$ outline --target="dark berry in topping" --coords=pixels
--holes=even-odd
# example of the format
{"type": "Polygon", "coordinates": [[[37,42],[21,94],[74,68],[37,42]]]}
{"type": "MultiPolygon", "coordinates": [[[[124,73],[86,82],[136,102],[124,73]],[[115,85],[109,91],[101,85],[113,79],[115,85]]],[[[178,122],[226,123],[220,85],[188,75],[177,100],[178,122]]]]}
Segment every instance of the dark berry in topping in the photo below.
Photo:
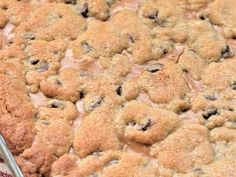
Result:
{"type": "Polygon", "coordinates": [[[156,64],[149,65],[146,67],[146,71],[147,71],[151,73],[156,73],[154,72],[161,71],[163,69],[164,65],[159,63],[154,63],[156,64]]]}
{"type": "Polygon", "coordinates": [[[205,17],[202,15],[198,17],[202,20],[205,20],[205,17]]]}
{"type": "Polygon", "coordinates": [[[93,109],[97,108],[98,107],[102,104],[103,98],[98,99],[96,102],[95,102],[91,104],[90,108],[93,109]]]}
{"type": "Polygon", "coordinates": [[[63,104],[59,102],[55,102],[57,101],[53,102],[50,104],[49,103],[49,108],[56,108],[63,107],[63,104]]]}
{"type": "Polygon", "coordinates": [[[203,119],[208,119],[213,115],[214,115],[218,114],[218,110],[215,108],[210,108],[206,110],[202,113],[202,116],[205,118],[203,119]]]}
{"type": "Polygon", "coordinates": [[[115,160],[112,160],[106,163],[105,165],[106,167],[109,166],[117,164],[119,162],[118,159],[113,159],[115,160]]]}
{"type": "Polygon", "coordinates": [[[236,81],[234,81],[231,86],[232,89],[235,90],[236,90],[236,81]]]}
{"type": "Polygon", "coordinates": [[[65,0],[64,2],[67,4],[76,4],[76,0],[65,0]]]}
{"type": "Polygon", "coordinates": [[[78,98],[83,99],[84,98],[84,94],[81,90],[80,95],[80,97],[78,98]]]}
{"type": "Polygon", "coordinates": [[[51,123],[47,120],[41,120],[41,123],[45,125],[49,125],[51,123]]]}
{"type": "Polygon", "coordinates": [[[32,59],[34,60],[30,60],[30,64],[33,65],[37,65],[38,64],[40,60],[38,59],[32,59]]]}
{"type": "Polygon", "coordinates": [[[24,33],[23,38],[29,40],[35,40],[35,36],[36,37],[33,33],[29,32],[25,32],[27,33],[24,33]]]}
{"type": "Polygon", "coordinates": [[[135,43],[135,41],[133,37],[131,36],[130,35],[128,39],[129,43],[135,43]]]}
{"type": "Polygon", "coordinates": [[[55,82],[58,86],[62,86],[63,85],[59,78],[55,78],[55,82]]]}
{"type": "Polygon", "coordinates": [[[205,97],[204,95],[205,99],[212,101],[216,100],[217,99],[215,95],[205,95],[205,97]]]}
{"type": "Polygon", "coordinates": [[[48,62],[44,61],[42,61],[37,68],[38,72],[43,72],[48,70],[49,69],[49,65],[48,62]]]}
{"type": "Polygon", "coordinates": [[[158,11],[155,12],[150,14],[146,17],[152,20],[156,20],[158,17],[158,11]]]}
{"type": "Polygon", "coordinates": [[[147,122],[145,124],[141,125],[142,126],[138,129],[144,131],[145,131],[152,126],[152,122],[151,119],[147,119],[147,122]]]}
{"type": "Polygon", "coordinates": [[[117,95],[121,96],[122,92],[122,87],[120,86],[118,87],[117,87],[116,91],[117,95]]]}
{"type": "Polygon", "coordinates": [[[168,52],[168,50],[167,49],[163,49],[162,51],[163,55],[167,54],[168,52]]]}
{"type": "Polygon", "coordinates": [[[85,18],[89,17],[88,16],[89,11],[88,8],[88,3],[85,3],[82,9],[81,10],[81,15],[85,18]]]}
{"type": "Polygon", "coordinates": [[[226,46],[221,53],[222,58],[229,58],[233,56],[234,54],[230,49],[230,48],[227,44],[226,46]]]}
{"type": "Polygon", "coordinates": [[[92,47],[86,42],[82,42],[81,45],[85,52],[86,53],[90,53],[88,52],[92,51],[92,47]]]}
{"type": "Polygon", "coordinates": [[[128,124],[128,126],[135,126],[136,124],[136,122],[134,121],[130,121],[128,124]]]}

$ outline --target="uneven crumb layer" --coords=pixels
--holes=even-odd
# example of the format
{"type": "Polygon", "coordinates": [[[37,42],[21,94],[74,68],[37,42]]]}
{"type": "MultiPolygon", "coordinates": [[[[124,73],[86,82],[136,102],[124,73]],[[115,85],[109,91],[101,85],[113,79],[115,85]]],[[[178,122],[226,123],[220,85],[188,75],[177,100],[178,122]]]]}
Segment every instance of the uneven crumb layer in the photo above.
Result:
{"type": "Polygon", "coordinates": [[[43,0],[39,1],[21,0],[1,0],[0,6],[0,131],[26,177],[185,177],[229,177],[236,176],[236,125],[236,60],[234,54],[236,49],[234,16],[236,16],[236,7],[233,0],[125,0],[43,0]]]}

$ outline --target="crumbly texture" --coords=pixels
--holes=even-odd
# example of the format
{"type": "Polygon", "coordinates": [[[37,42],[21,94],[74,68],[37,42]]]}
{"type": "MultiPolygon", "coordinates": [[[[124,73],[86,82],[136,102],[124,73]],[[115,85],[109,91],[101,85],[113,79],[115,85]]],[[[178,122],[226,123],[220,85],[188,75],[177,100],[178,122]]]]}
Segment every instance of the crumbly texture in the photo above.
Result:
{"type": "MultiPolygon", "coordinates": [[[[147,66],[147,67],[140,76],[138,82],[139,85],[142,90],[147,93],[152,101],[158,104],[171,104],[173,101],[176,107],[180,106],[176,100],[182,100],[184,101],[186,96],[189,91],[189,88],[183,76],[183,71],[176,64],[170,63],[164,63],[166,64],[158,63],[154,63],[147,66]]],[[[183,104],[180,101],[179,104],[183,104]]]]}
{"type": "Polygon", "coordinates": [[[180,125],[180,121],[177,116],[173,112],[167,111],[163,109],[153,108],[141,102],[131,101],[124,106],[121,110],[117,117],[117,125],[121,124],[120,127],[124,138],[133,141],[140,143],[147,144],[152,144],[162,140],[166,137],[172,132],[180,125]]]}
{"type": "Polygon", "coordinates": [[[203,164],[207,164],[213,161],[214,153],[211,146],[209,139],[209,134],[208,129],[201,125],[188,125],[183,127],[179,129],[174,133],[169,136],[163,141],[159,144],[152,146],[151,153],[158,158],[161,167],[177,170],[175,171],[179,172],[186,173],[192,170],[199,165],[203,164]]]}
{"type": "Polygon", "coordinates": [[[66,46],[65,42],[61,40],[56,40],[49,42],[41,40],[35,40],[33,41],[28,43],[27,48],[26,46],[25,51],[27,59],[25,62],[26,72],[26,80],[28,85],[30,85],[31,92],[36,93],[38,90],[40,82],[51,75],[55,74],[59,69],[60,67],[60,61],[63,59],[66,46]]]}
{"type": "Polygon", "coordinates": [[[227,177],[236,176],[236,68],[236,50],[235,31],[236,6],[234,0],[37,0],[0,0],[0,130],[25,177],[227,177]]]}
{"type": "Polygon", "coordinates": [[[215,90],[222,91],[228,88],[230,88],[234,90],[234,88],[233,86],[236,79],[236,61],[234,60],[231,60],[227,61],[223,61],[220,63],[213,63],[208,66],[204,71],[203,75],[202,76],[203,83],[208,87],[215,90]]]}
{"type": "Polygon", "coordinates": [[[208,7],[201,12],[201,15],[205,18],[209,18],[209,19],[214,25],[218,25],[223,27],[223,29],[224,33],[227,38],[235,38],[236,34],[236,24],[234,20],[236,17],[235,13],[236,7],[236,6],[233,0],[216,0],[210,4],[209,5],[208,7]]]}
{"type": "Polygon", "coordinates": [[[111,108],[109,107],[100,107],[102,108],[98,108],[88,116],[83,119],[85,119],[81,124],[77,131],[76,129],[73,145],[75,151],[80,157],[84,157],[92,153],[97,152],[104,151],[110,149],[119,149],[121,146],[118,137],[111,119],[112,113],[111,108]]]}
{"type": "Polygon", "coordinates": [[[57,160],[53,165],[52,170],[53,168],[52,174],[56,176],[79,176],[83,177],[90,176],[98,176],[107,177],[112,176],[116,177],[125,176],[135,176],[140,177],[144,175],[152,177],[157,177],[159,176],[157,168],[155,166],[155,161],[150,161],[146,158],[136,153],[132,152],[130,153],[118,151],[107,151],[103,153],[91,155],[82,160],[77,164],[75,158],[71,156],[64,156],[57,160]],[[64,163],[66,163],[68,168],[64,170],[64,163]]]}

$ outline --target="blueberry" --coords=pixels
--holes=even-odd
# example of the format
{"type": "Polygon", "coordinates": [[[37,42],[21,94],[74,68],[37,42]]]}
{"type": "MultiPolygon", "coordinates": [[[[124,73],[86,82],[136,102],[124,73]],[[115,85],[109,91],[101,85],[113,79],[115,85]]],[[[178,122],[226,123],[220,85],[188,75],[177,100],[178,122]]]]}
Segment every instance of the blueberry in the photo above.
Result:
{"type": "Polygon", "coordinates": [[[215,108],[210,108],[206,110],[202,113],[202,116],[205,118],[203,119],[208,119],[213,115],[214,115],[218,114],[218,110],[215,108]]]}
{"type": "Polygon", "coordinates": [[[116,91],[117,95],[121,96],[122,92],[122,87],[120,86],[118,87],[117,87],[116,91]]]}
{"type": "Polygon", "coordinates": [[[142,126],[138,129],[144,131],[145,131],[149,128],[151,127],[152,123],[151,119],[147,119],[147,122],[145,124],[141,125],[142,126]]]}
{"type": "Polygon", "coordinates": [[[226,47],[222,50],[221,55],[222,58],[229,58],[233,56],[234,54],[230,49],[230,48],[227,44],[226,47]]]}
{"type": "Polygon", "coordinates": [[[216,99],[215,95],[208,95],[204,96],[205,98],[206,99],[212,101],[216,100],[217,98],[216,99]]]}
{"type": "Polygon", "coordinates": [[[236,81],[235,81],[231,84],[231,88],[234,90],[236,90],[236,81]]]}
{"type": "Polygon", "coordinates": [[[146,67],[146,71],[147,71],[151,73],[156,73],[154,72],[161,71],[163,69],[164,65],[159,63],[154,63],[156,64],[149,65],[146,67]]]}
{"type": "Polygon", "coordinates": [[[89,11],[88,8],[88,3],[85,3],[83,6],[82,10],[81,8],[81,15],[85,18],[89,17],[88,16],[89,11]]]}
{"type": "Polygon", "coordinates": [[[48,70],[49,69],[49,65],[48,62],[44,61],[42,61],[37,68],[38,72],[43,72],[48,70]]]}

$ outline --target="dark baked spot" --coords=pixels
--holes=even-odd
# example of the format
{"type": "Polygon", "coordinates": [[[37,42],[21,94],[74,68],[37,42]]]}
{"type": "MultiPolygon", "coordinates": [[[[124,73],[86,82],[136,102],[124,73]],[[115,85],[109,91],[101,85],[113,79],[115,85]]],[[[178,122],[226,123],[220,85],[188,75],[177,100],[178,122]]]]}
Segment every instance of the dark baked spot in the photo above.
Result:
{"type": "Polygon", "coordinates": [[[85,52],[85,53],[89,53],[91,50],[92,52],[92,48],[88,43],[84,41],[85,42],[81,42],[81,45],[85,52]]]}
{"type": "Polygon", "coordinates": [[[215,108],[210,108],[206,110],[202,113],[202,115],[204,119],[208,119],[213,115],[214,115],[218,114],[218,110],[215,108]]]}
{"type": "Polygon", "coordinates": [[[155,63],[155,64],[148,65],[145,69],[147,69],[145,70],[151,73],[154,73],[158,71],[161,71],[163,69],[164,65],[159,63],[155,63]]]}
{"type": "Polygon", "coordinates": [[[142,126],[138,129],[144,131],[148,130],[148,127],[149,129],[152,125],[152,120],[151,119],[147,119],[147,122],[145,124],[141,125],[142,126]]]}
{"type": "Polygon", "coordinates": [[[115,160],[112,160],[108,162],[104,165],[105,167],[117,164],[119,161],[118,159],[113,159],[115,160]]]}
{"type": "Polygon", "coordinates": [[[80,12],[83,17],[86,18],[90,15],[88,15],[89,12],[88,7],[88,3],[86,3],[82,6],[84,7],[80,10],[82,11],[80,12]]]}
{"type": "Polygon", "coordinates": [[[229,46],[227,44],[226,46],[221,53],[222,58],[228,58],[233,56],[234,55],[232,51],[231,51],[229,46]]]}
{"type": "Polygon", "coordinates": [[[120,86],[118,86],[116,90],[117,95],[121,96],[122,92],[122,87],[120,86]]]}
{"type": "Polygon", "coordinates": [[[217,99],[215,95],[205,95],[205,97],[204,95],[205,99],[212,101],[216,100],[217,99]]]}

